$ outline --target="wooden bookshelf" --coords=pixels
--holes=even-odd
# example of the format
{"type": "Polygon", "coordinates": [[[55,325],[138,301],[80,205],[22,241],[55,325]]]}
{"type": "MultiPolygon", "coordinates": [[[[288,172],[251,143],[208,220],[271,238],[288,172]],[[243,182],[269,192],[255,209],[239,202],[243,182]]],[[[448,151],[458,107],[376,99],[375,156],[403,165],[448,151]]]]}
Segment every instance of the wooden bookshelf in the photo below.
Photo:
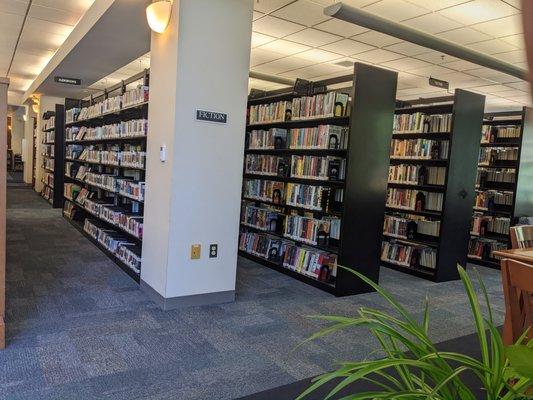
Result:
{"type": "MultiPolygon", "coordinates": [[[[385,208],[386,182],[397,79],[397,73],[356,62],[353,75],[344,78],[352,84],[351,99],[344,113],[318,117],[296,118],[293,109],[290,120],[250,124],[248,120],[245,159],[242,210],[244,216],[248,207],[259,207],[263,210],[277,211],[277,229],[265,231],[249,224],[241,219],[240,255],[337,296],[354,295],[372,290],[348,270],[335,266],[340,265],[360,272],[377,282],[379,277],[379,241],[385,208]],[[347,139],[347,148],[328,145],[309,148],[291,147],[288,140],[275,148],[249,148],[249,137],[252,131],[261,130],[267,131],[274,128],[285,129],[289,138],[293,129],[316,128],[327,125],[344,128],[347,139]],[[306,217],[322,221],[327,218],[339,218],[340,226],[338,238],[333,238],[331,230],[326,240],[315,244],[289,236],[286,229],[290,216],[306,217]],[[337,179],[336,175],[329,174],[323,179],[312,179],[295,176],[290,172],[296,156],[334,157],[327,162],[345,160],[345,173],[343,179],[337,179]],[[276,172],[269,175],[247,172],[246,167],[248,156],[279,156],[278,162],[286,163],[289,171],[276,172]],[[286,195],[290,184],[304,185],[315,190],[322,188],[320,206],[290,202],[286,195]],[[246,185],[249,180],[256,182],[274,181],[284,189],[279,201],[272,198],[255,198],[246,194],[246,185]],[[289,247],[309,251],[314,254],[326,254],[328,261],[321,264],[319,260],[314,266],[307,264],[295,268],[284,262],[289,247]],[[280,253],[275,257],[248,246],[242,247],[242,238],[246,235],[261,235],[286,244],[279,247],[280,253]],[[317,269],[327,268],[334,277],[318,274],[317,269]],[[339,195],[342,190],[342,201],[334,201],[333,197],[339,195]]],[[[263,97],[249,98],[248,107],[298,99],[308,96],[335,92],[327,89],[327,81],[316,82],[307,82],[302,91],[301,87],[282,92],[265,93],[263,97]]]]}
{"type": "MultiPolygon", "coordinates": [[[[434,156],[432,147],[429,159],[403,158],[401,156],[391,157],[391,168],[403,165],[419,167],[423,177],[415,182],[401,183],[394,181],[389,183],[388,190],[410,190],[416,201],[415,206],[398,207],[393,204],[386,204],[386,218],[392,226],[398,226],[398,233],[383,231],[383,245],[384,251],[381,257],[381,264],[386,267],[436,282],[459,279],[456,264],[466,265],[471,212],[475,196],[474,186],[479,144],[478,135],[482,124],[484,105],[484,96],[458,89],[454,93],[453,102],[433,105],[402,108],[396,110],[397,115],[421,113],[435,119],[443,115],[451,115],[449,130],[442,131],[424,128],[422,133],[402,133],[410,129],[403,129],[401,133],[393,132],[393,140],[408,140],[429,139],[435,142],[425,142],[425,146],[432,143],[440,154],[434,156]],[[438,184],[427,184],[430,168],[440,168],[445,172],[438,184]],[[427,202],[431,199],[439,199],[442,205],[440,209],[433,204],[429,210],[427,202]],[[434,234],[423,234],[419,233],[424,225],[431,226],[434,234]],[[442,149],[446,147],[444,142],[448,143],[447,157],[442,160],[442,149]]],[[[401,192],[400,196],[408,192],[401,192]]]]}
{"type": "Polygon", "coordinates": [[[63,205],[63,196],[62,192],[63,184],[64,152],[65,109],[63,104],[55,104],[55,112],[46,112],[43,117],[43,122],[52,125],[42,129],[43,134],[42,145],[43,153],[41,154],[43,159],[41,167],[44,172],[42,179],[43,188],[40,195],[47,200],[54,208],[61,208],[63,205]]]}
{"type": "MultiPolygon", "coordinates": [[[[71,223],[123,270],[138,283],[140,282],[140,267],[137,269],[130,266],[119,254],[108,247],[101,232],[108,232],[113,236],[112,244],[125,243],[125,247],[130,248],[141,259],[142,238],[118,223],[110,222],[114,219],[91,209],[83,198],[79,199],[79,192],[72,198],[67,191],[67,185],[74,184],[90,193],[89,200],[102,204],[109,204],[111,208],[119,207],[120,215],[130,215],[141,220],[144,212],[144,200],[126,192],[121,192],[118,183],[115,179],[112,187],[89,180],[88,172],[102,179],[104,174],[117,178],[131,179],[135,183],[145,181],[145,166],[124,164],[122,152],[128,150],[130,146],[135,146],[135,151],[146,152],[147,131],[133,135],[125,135],[122,124],[117,134],[108,134],[98,128],[111,125],[132,123],[148,119],[148,102],[144,97],[134,103],[125,106],[122,98],[119,108],[112,111],[99,113],[89,118],[77,119],[75,113],[67,111],[71,120],[67,122],[64,143],[65,168],[60,171],[64,180],[65,190],[63,194],[64,204],[63,216],[71,223]],[[119,158],[117,162],[96,161],[77,158],[87,150],[108,151],[119,152],[119,158]],[[90,223],[99,233],[96,239],[86,228],[86,223],[90,223]],[[88,132],[82,137],[79,132],[85,128],[88,132]],[[87,168],[85,173],[79,172],[81,168],[87,168]]],[[[80,109],[96,105],[108,99],[112,101],[118,96],[127,96],[130,90],[138,86],[149,87],[149,72],[145,71],[107,89],[100,95],[84,100],[66,99],[66,110],[80,109]]]]}
{"type": "MultiPolygon", "coordinates": [[[[489,223],[497,218],[501,221],[507,221],[509,227],[515,225],[519,216],[530,216],[520,210],[520,205],[526,205],[530,203],[529,199],[522,201],[519,192],[527,192],[526,188],[518,189],[519,178],[526,175],[527,163],[521,161],[522,157],[524,137],[526,141],[532,136],[531,132],[532,128],[531,123],[526,116],[530,111],[527,107],[515,112],[507,112],[486,114],[483,123],[485,129],[491,129],[493,133],[488,139],[482,133],[480,159],[483,151],[495,152],[512,149],[517,149],[517,160],[493,160],[489,163],[478,161],[478,179],[476,183],[476,191],[484,193],[510,193],[513,201],[507,204],[492,203],[487,207],[474,207],[474,212],[472,218],[472,228],[477,217],[489,223]],[[480,178],[488,170],[500,172],[512,169],[514,178],[513,182],[499,182],[480,178]],[[500,137],[497,132],[501,129],[511,127],[518,128],[519,137],[500,137]]],[[[491,255],[494,250],[508,249],[510,245],[509,229],[500,229],[501,233],[489,230],[489,225],[475,232],[471,232],[468,261],[474,264],[500,269],[500,261],[491,255]]],[[[531,178],[521,179],[522,184],[528,182],[531,178]]]]}

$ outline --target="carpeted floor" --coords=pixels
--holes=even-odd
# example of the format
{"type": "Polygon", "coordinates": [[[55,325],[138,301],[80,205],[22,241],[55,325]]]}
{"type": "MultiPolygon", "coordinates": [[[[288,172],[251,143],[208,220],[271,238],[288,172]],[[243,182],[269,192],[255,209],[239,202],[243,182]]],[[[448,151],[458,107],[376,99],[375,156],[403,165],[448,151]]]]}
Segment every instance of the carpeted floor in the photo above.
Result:
{"type": "MultiPolygon", "coordinates": [[[[132,280],[62,218],[60,210],[52,210],[49,205],[30,189],[8,189],[7,348],[0,353],[0,398],[13,399],[218,399],[231,399],[310,377],[331,369],[335,360],[362,359],[375,347],[372,339],[363,331],[340,332],[331,337],[306,345],[291,354],[295,346],[323,325],[305,317],[312,314],[353,315],[360,305],[383,307],[384,302],[375,293],[345,298],[335,298],[316,289],[243,259],[239,261],[236,303],[164,312],[155,307],[132,280]]],[[[474,332],[461,282],[436,284],[383,268],[381,283],[418,317],[422,315],[422,301],[427,294],[431,300],[432,335],[437,342],[474,332]]],[[[479,269],[493,300],[497,324],[503,321],[503,305],[498,270],[479,269]]]]}

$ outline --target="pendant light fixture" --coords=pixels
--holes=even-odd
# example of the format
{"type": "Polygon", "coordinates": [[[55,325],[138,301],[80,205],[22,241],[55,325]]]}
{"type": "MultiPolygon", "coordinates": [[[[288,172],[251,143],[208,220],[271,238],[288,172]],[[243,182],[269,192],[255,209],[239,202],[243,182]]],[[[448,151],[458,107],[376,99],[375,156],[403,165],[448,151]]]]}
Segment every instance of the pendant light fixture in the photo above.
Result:
{"type": "Polygon", "coordinates": [[[151,29],[155,32],[159,33],[163,33],[166,29],[170,20],[172,8],[172,2],[169,0],[157,0],[149,5],[146,9],[146,15],[148,23],[151,29]]]}

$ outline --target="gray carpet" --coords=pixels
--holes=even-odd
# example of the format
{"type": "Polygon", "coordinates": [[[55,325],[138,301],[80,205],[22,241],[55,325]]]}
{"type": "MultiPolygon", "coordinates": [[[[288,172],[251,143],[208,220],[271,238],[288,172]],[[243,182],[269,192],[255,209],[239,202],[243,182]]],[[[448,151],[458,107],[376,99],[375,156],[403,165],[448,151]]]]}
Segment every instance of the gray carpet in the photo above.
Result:
{"type": "MultiPolygon", "coordinates": [[[[155,307],[132,280],[62,218],[60,210],[52,210],[46,202],[29,189],[10,189],[8,195],[7,348],[0,353],[0,398],[11,399],[231,399],[312,376],[331,369],[335,360],[362,359],[375,347],[371,339],[364,331],[340,332],[331,337],[304,346],[291,354],[293,348],[322,325],[305,317],[311,314],[353,315],[359,305],[381,307],[383,302],[376,293],[346,298],[335,298],[316,289],[243,259],[239,261],[236,303],[164,312],[155,307]]],[[[383,268],[381,283],[420,318],[422,311],[421,303],[426,294],[431,298],[432,336],[438,341],[473,333],[473,323],[467,310],[467,302],[460,282],[436,284],[383,268]]],[[[480,269],[494,304],[497,324],[504,319],[499,271],[480,269]]]]}

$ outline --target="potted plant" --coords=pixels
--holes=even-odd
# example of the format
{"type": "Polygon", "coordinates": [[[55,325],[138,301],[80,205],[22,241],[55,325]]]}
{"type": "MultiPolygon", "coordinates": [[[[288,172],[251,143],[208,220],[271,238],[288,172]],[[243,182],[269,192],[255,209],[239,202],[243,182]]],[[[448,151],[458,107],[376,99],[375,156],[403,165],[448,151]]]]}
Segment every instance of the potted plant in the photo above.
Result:
{"type": "Polygon", "coordinates": [[[327,316],[311,316],[331,323],[329,326],[311,336],[304,343],[346,328],[361,327],[368,329],[377,340],[385,357],[381,359],[344,362],[334,371],[315,378],[311,386],[297,398],[304,400],[306,396],[327,383],[336,382],[325,399],[334,398],[342,390],[346,391],[354,382],[361,381],[371,382],[376,389],[363,393],[351,393],[342,400],[382,399],[478,400],[473,392],[463,381],[463,375],[468,371],[475,376],[485,393],[485,400],[513,400],[533,398],[530,392],[533,385],[533,341],[524,344],[522,339],[514,346],[505,347],[500,334],[493,321],[491,309],[486,289],[478,274],[478,279],[488,311],[486,319],[482,313],[480,304],[471,280],[463,268],[457,266],[469,301],[481,351],[481,360],[459,353],[439,351],[428,336],[429,320],[429,303],[426,297],[423,321],[420,323],[384,289],[360,273],[349,270],[375,289],[394,309],[394,314],[367,307],[359,308],[357,317],[327,316]]]}

